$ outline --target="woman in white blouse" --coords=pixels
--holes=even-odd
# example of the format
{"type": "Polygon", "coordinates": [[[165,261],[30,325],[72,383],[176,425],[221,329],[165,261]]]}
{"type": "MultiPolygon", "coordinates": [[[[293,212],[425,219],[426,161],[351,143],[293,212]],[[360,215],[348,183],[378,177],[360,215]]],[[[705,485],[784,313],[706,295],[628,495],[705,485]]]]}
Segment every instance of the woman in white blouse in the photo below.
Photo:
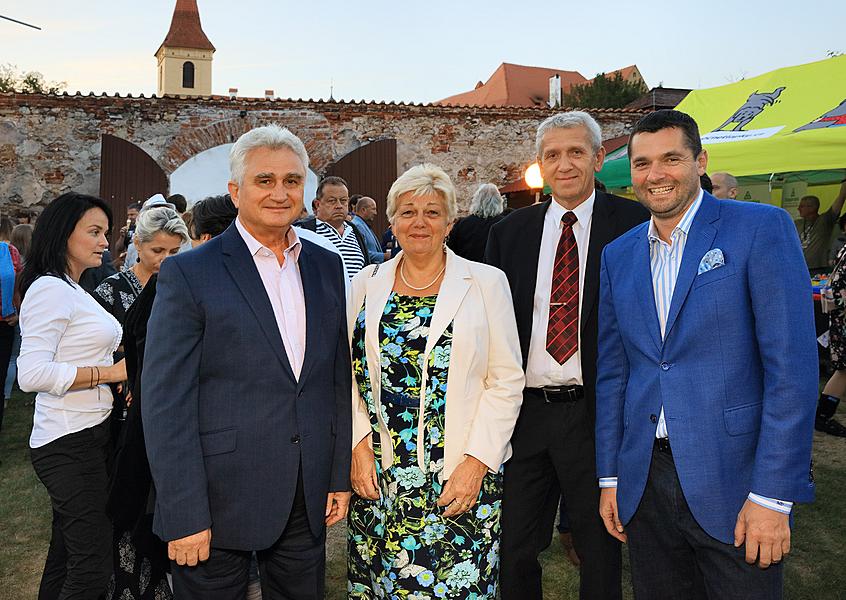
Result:
{"type": "Polygon", "coordinates": [[[22,341],[18,365],[18,379],[21,390],[37,392],[32,434],[30,438],[31,458],[36,474],[47,489],[53,509],[52,536],[38,598],[96,598],[105,592],[112,570],[112,527],[105,513],[108,480],[107,465],[110,449],[108,418],[112,408],[113,396],[107,384],[126,380],[124,361],[113,364],[112,355],[121,341],[121,325],[77,284],[83,270],[100,265],[107,245],[106,234],[111,228],[111,211],[102,199],[68,192],[54,200],[41,214],[33,233],[32,244],[20,282],[23,298],[20,317],[22,341]]]}

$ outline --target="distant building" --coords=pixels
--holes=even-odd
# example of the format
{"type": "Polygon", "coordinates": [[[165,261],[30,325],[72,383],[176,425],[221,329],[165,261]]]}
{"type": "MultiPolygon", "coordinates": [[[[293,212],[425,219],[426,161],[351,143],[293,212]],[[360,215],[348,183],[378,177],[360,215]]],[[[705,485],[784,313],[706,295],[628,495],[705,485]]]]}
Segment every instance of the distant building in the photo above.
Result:
{"type": "Polygon", "coordinates": [[[663,109],[673,109],[690,93],[690,89],[665,88],[660,86],[652,89],[644,95],[625,106],[626,109],[649,110],[653,111],[663,109]]]}
{"type": "Polygon", "coordinates": [[[196,0],[177,0],[169,31],[155,54],[158,61],[158,77],[157,92],[158,96],[170,95],[191,96],[211,96],[212,82],[212,60],[215,49],[202,28],[196,0]]]}
{"type": "MultiPolygon", "coordinates": [[[[434,104],[444,105],[545,107],[555,104],[555,100],[570,91],[573,86],[587,84],[591,81],[578,72],[547,68],[502,63],[485,83],[479,81],[473,90],[445,98],[434,104]],[[549,81],[557,76],[560,81],[560,93],[555,93],[549,81]]],[[[623,79],[631,83],[645,83],[636,65],[633,65],[604,74],[612,79],[619,73],[623,79]]]]}

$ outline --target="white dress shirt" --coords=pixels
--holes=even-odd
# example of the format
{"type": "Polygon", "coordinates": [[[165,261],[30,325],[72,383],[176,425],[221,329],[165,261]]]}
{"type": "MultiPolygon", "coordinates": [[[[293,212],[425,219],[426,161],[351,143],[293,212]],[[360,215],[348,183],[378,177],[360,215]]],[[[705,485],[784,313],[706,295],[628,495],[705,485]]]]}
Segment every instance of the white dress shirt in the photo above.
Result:
{"type": "Polygon", "coordinates": [[[41,276],[27,290],[21,307],[20,322],[22,340],[18,363],[18,382],[24,392],[37,392],[30,444],[30,448],[38,448],[67,435],[98,425],[107,419],[111,413],[113,398],[110,388],[104,384],[93,388],[70,391],[79,367],[105,367],[113,364],[113,355],[122,340],[121,324],[78,285],[67,280],[52,276],[41,276]]]}
{"type": "Polygon", "coordinates": [[[295,377],[299,379],[304,357],[306,336],[306,319],[304,295],[298,261],[302,245],[293,226],[289,228],[286,241],[288,245],[284,252],[284,264],[280,266],[277,258],[273,251],[264,246],[247,231],[238,217],[235,221],[237,230],[243,239],[253,259],[271,304],[286,354],[295,377]]]}
{"type": "Polygon", "coordinates": [[[535,387],[583,384],[580,355],[581,341],[579,326],[579,348],[562,366],[546,351],[550,296],[555,256],[563,226],[561,220],[565,213],[573,212],[578,220],[572,226],[579,254],[579,309],[580,321],[583,298],[584,280],[595,196],[595,190],[589,197],[572,211],[566,209],[553,199],[545,215],[537,269],[537,277],[533,302],[533,315],[531,336],[526,371],[526,387],[535,387]]]}

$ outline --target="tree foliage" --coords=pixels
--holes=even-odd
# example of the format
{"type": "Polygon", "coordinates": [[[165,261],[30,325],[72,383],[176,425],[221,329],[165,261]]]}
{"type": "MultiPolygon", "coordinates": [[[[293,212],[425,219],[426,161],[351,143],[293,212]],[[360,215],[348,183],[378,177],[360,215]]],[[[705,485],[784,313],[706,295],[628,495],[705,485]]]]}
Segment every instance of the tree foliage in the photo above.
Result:
{"type": "Polygon", "coordinates": [[[8,64],[0,65],[0,92],[45,93],[58,93],[63,91],[66,87],[66,82],[47,82],[42,74],[37,71],[31,71],[25,72],[18,69],[16,65],[8,64]]]}
{"type": "Polygon", "coordinates": [[[645,94],[648,90],[642,80],[634,83],[625,80],[619,72],[612,77],[600,72],[592,81],[585,84],[573,86],[568,93],[562,95],[562,102],[564,106],[584,108],[621,108],[645,94]]]}

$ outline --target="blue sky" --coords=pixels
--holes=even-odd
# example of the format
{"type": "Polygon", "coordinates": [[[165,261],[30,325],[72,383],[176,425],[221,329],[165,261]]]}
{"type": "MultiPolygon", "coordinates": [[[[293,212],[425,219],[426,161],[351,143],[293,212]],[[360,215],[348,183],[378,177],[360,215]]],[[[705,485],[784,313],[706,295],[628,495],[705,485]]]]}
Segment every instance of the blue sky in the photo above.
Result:
{"type": "MultiPolygon", "coordinates": [[[[649,86],[704,88],[716,86],[778,68],[823,59],[829,50],[846,52],[846,2],[830,0],[685,3],[676,2],[532,3],[492,1],[431,0],[425,3],[374,1],[345,2],[316,0],[310,3],[260,0],[198,0],[204,29],[216,49],[212,92],[225,95],[229,87],[238,87],[240,95],[261,96],[267,87],[281,97],[308,98],[328,97],[333,82],[335,98],[427,102],[472,89],[477,80],[486,80],[501,62],[575,70],[590,78],[597,73],[637,63],[649,86]]],[[[25,0],[0,0],[0,14],[42,26],[41,32],[0,20],[0,62],[42,72],[48,80],[67,81],[68,91],[154,94],[157,64],[153,55],[167,32],[176,0],[25,0]]]]}

